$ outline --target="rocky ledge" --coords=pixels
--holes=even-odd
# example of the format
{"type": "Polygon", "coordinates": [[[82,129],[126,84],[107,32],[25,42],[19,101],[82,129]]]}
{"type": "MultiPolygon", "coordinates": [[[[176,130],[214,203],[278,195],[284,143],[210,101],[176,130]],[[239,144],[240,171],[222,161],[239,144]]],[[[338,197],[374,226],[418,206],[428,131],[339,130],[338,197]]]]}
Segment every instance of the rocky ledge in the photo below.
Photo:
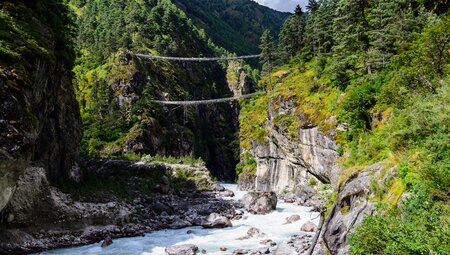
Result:
{"type": "Polygon", "coordinates": [[[75,246],[98,242],[105,239],[142,235],[155,230],[171,228],[176,229],[191,226],[218,227],[226,227],[230,225],[229,219],[236,216],[234,202],[221,199],[221,195],[232,195],[222,187],[212,181],[207,169],[201,165],[173,165],[157,163],[103,160],[83,162],[84,176],[94,178],[99,187],[91,191],[88,180],[83,184],[88,191],[86,195],[62,193],[66,187],[55,187],[49,184],[43,168],[27,168],[27,173],[19,182],[15,195],[3,212],[0,234],[0,254],[21,254],[63,247],[75,246]],[[121,196],[109,190],[96,190],[113,180],[116,183],[122,185],[121,189],[127,192],[121,196]],[[143,188],[143,179],[150,187],[143,188]]]}

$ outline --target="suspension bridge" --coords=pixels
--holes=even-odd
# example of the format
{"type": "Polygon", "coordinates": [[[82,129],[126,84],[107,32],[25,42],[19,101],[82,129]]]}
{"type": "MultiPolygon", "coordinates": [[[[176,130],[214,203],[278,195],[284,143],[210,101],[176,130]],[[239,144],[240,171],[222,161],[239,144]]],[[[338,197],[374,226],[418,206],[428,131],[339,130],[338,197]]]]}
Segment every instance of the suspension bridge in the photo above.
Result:
{"type": "MultiPolygon", "coordinates": [[[[234,60],[247,59],[260,58],[262,54],[235,56],[207,57],[181,57],[165,56],[161,56],[149,54],[141,54],[139,53],[134,55],[140,58],[163,60],[171,61],[190,62],[196,62],[219,61],[229,61],[234,60]]],[[[155,100],[150,100],[153,102],[158,104],[167,105],[180,105],[185,107],[188,106],[202,105],[222,103],[234,101],[255,96],[264,94],[265,92],[259,91],[261,92],[257,92],[238,96],[222,98],[212,99],[199,100],[183,101],[177,101],[155,100]]]]}
{"type": "Polygon", "coordinates": [[[190,62],[196,62],[217,61],[226,61],[244,59],[248,59],[257,58],[261,57],[261,54],[253,55],[237,56],[209,57],[194,58],[190,57],[178,57],[164,56],[160,56],[148,54],[134,54],[138,57],[150,59],[157,59],[173,61],[190,62]]]}

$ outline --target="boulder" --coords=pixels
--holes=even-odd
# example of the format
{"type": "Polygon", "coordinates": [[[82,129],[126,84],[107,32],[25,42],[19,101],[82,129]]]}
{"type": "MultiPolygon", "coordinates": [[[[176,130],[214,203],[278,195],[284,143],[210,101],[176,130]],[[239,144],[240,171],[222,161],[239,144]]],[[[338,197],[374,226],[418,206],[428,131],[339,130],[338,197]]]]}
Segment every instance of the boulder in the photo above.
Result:
{"type": "Polygon", "coordinates": [[[111,237],[109,236],[107,236],[102,243],[101,246],[103,248],[110,246],[113,242],[111,237]]]}
{"type": "Polygon", "coordinates": [[[290,255],[297,254],[294,248],[289,245],[285,243],[280,243],[276,249],[273,254],[276,255],[290,255]]]}
{"type": "Polygon", "coordinates": [[[220,192],[220,196],[223,197],[234,197],[235,195],[233,191],[229,190],[224,190],[226,191],[220,192]]]}
{"type": "Polygon", "coordinates": [[[231,221],[227,218],[216,213],[211,213],[207,219],[207,222],[202,225],[205,228],[224,228],[232,226],[232,225],[231,221]]]}
{"type": "Polygon", "coordinates": [[[181,245],[174,245],[166,248],[165,251],[167,254],[172,255],[196,255],[198,250],[198,247],[192,244],[185,244],[181,245]]]}
{"type": "Polygon", "coordinates": [[[234,251],[233,251],[232,255],[244,255],[249,253],[251,251],[247,249],[238,249],[234,251]]]}
{"type": "Polygon", "coordinates": [[[252,237],[260,235],[260,230],[254,227],[250,228],[247,232],[248,236],[252,237]]]}
{"type": "Polygon", "coordinates": [[[225,187],[222,186],[222,185],[215,183],[211,186],[213,187],[211,188],[212,190],[221,192],[226,190],[225,187]]]}
{"type": "Polygon", "coordinates": [[[277,197],[275,193],[273,192],[249,192],[242,198],[241,202],[244,208],[248,211],[253,214],[266,214],[271,212],[271,211],[276,209],[277,201],[277,197]]]}
{"type": "Polygon", "coordinates": [[[308,232],[316,232],[317,230],[317,225],[309,221],[307,222],[306,223],[302,225],[301,230],[301,231],[308,232]]]}
{"type": "Polygon", "coordinates": [[[286,222],[283,224],[290,224],[294,222],[298,221],[302,218],[298,215],[294,215],[290,216],[286,218],[286,222]]]}

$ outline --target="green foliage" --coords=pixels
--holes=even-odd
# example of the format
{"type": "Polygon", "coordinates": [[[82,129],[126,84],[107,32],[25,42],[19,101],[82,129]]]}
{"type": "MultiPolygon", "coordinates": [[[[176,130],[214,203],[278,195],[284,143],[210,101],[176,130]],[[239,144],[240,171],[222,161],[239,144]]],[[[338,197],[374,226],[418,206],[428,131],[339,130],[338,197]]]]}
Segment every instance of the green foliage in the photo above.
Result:
{"type": "Polygon", "coordinates": [[[450,212],[448,206],[434,203],[432,199],[425,191],[421,190],[416,193],[409,199],[404,204],[401,211],[394,209],[384,211],[382,215],[366,217],[362,223],[351,236],[350,241],[350,254],[443,254],[448,254],[450,251],[450,222],[448,216],[450,212]]]}
{"type": "MultiPolygon", "coordinates": [[[[352,235],[351,252],[355,254],[449,254],[449,238],[449,228],[450,160],[449,148],[450,84],[450,30],[447,2],[398,0],[390,1],[340,0],[321,0],[317,5],[311,0],[302,47],[296,48],[296,43],[286,39],[282,44],[282,48],[292,50],[293,57],[287,65],[275,67],[273,74],[264,74],[260,84],[265,85],[277,77],[265,103],[271,108],[271,120],[275,126],[291,139],[295,139],[295,129],[319,126],[326,133],[328,129],[340,146],[338,150],[344,170],[339,179],[343,181],[355,172],[377,162],[383,162],[382,181],[374,178],[369,184],[374,196],[370,199],[386,204],[386,208],[379,208],[376,216],[368,217],[352,235]],[[411,193],[411,198],[397,209],[397,202],[404,200],[403,192],[411,193]],[[337,116],[338,123],[332,124],[326,121],[332,116],[337,116]],[[342,124],[337,132],[335,124],[342,124]],[[294,105],[287,109],[286,104],[294,105]],[[442,12],[443,5],[447,10],[442,12]]],[[[267,111],[258,116],[252,116],[252,123],[242,119],[241,128],[245,134],[241,140],[248,150],[257,130],[251,126],[257,118],[266,122],[267,111]]],[[[251,105],[243,105],[243,111],[247,119],[251,112],[259,112],[251,105]]],[[[287,38],[289,24],[295,20],[293,15],[285,24],[282,38],[287,38]]],[[[331,193],[326,199],[328,209],[334,204],[336,194],[331,193]]],[[[346,213],[349,208],[343,208],[342,213],[346,213]]]]}
{"type": "MultiPolygon", "coordinates": [[[[117,0],[72,1],[72,6],[77,9],[79,32],[77,39],[78,58],[74,69],[77,97],[80,103],[85,132],[82,149],[83,155],[89,157],[121,157],[123,153],[130,150],[137,154],[151,154],[176,155],[191,154],[217,164],[215,157],[224,157],[219,161],[227,166],[212,165],[220,175],[234,165],[236,146],[235,127],[227,124],[232,121],[230,105],[223,104],[210,106],[188,107],[186,110],[174,107],[163,107],[151,101],[156,99],[167,100],[190,100],[204,98],[217,98],[228,96],[230,92],[224,78],[223,63],[191,63],[187,66],[183,63],[143,59],[135,57],[133,53],[141,52],[159,55],[196,56],[232,55],[230,53],[214,44],[203,30],[197,28],[182,10],[168,0],[121,1],[117,0]]],[[[257,78],[258,74],[252,71],[252,76],[257,78]]]]}
{"type": "Polygon", "coordinates": [[[257,164],[254,158],[247,152],[242,155],[242,157],[241,161],[237,164],[236,169],[236,175],[239,177],[242,173],[246,172],[251,174],[252,173],[256,173],[257,164]]]}
{"type": "Polygon", "coordinates": [[[275,60],[275,45],[273,37],[268,29],[266,29],[262,35],[261,38],[261,42],[259,47],[261,51],[261,64],[263,64],[263,71],[270,72],[275,60]]]}
{"type": "Polygon", "coordinates": [[[313,178],[315,177],[310,177],[308,180],[308,184],[311,186],[316,186],[318,183],[317,179],[313,178]]]}
{"type": "Polygon", "coordinates": [[[39,0],[30,2],[26,1],[17,3],[9,1],[3,1],[0,5],[0,64],[11,64],[20,69],[26,69],[28,66],[24,63],[31,57],[41,57],[42,59],[51,63],[61,63],[66,65],[66,67],[71,68],[74,60],[73,47],[72,38],[74,34],[74,23],[68,7],[65,2],[56,0],[43,1],[39,0]]]}
{"type": "Polygon", "coordinates": [[[299,5],[296,9],[294,15],[290,16],[283,25],[280,32],[279,39],[280,39],[281,53],[285,59],[289,59],[292,57],[304,47],[304,41],[306,21],[306,16],[299,5]]]}
{"type": "Polygon", "coordinates": [[[372,117],[371,111],[372,107],[376,104],[377,98],[377,94],[379,89],[377,85],[370,81],[362,81],[361,84],[354,84],[353,87],[347,89],[347,93],[345,98],[341,106],[343,111],[340,117],[343,122],[348,123],[349,127],[353,133],[358,133],[362,130],[370,130],[372,117]]]}

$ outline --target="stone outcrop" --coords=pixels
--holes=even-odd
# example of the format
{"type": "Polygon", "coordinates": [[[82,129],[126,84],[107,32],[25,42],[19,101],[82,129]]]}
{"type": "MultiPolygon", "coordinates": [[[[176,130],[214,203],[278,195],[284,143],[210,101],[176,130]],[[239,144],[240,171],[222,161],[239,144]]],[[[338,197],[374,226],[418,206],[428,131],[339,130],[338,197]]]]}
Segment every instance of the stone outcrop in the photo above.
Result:
{"type": "Polygon", "coordinates": [[[4,208],[14,194],[18,179],[24,172],[26,168],[32,165],[42,167],[51,181],[69,177],[79,181],[79,169],[75,163],[78,157],[80,141],[82,136],[80,115],[72,84],[71,66],[67,64],[67,58],[58,56],[55,33],[52,29],[52,24],[47,24],[38,16],[34,16],[34,6],[39,5],[31,2],[15,3],[14,7],[7,1],[3,1],[0,6],[1,10],[14,16],[16,12],[21,12],[21,15],[16,15],[20,22],[31,22],[24,30],[28,33],[28,27],[39,27],[34,33],[37,45],[48,51],[48,56],[32,48],[19,39],[22,34],[15,34],[11,29],[11,36],[17,36],[15,43],[24,49],[21,53],[20,60],[13,60],[2,56],[0,63],[0,211],[4,208]]]}
{"type": "Polygon", "coordinates": [[[277,201],[277,197],[275,193],[273,192],[250,192],[245,195],[244,196],[240,201],[245,209],[249,212],[253,214],[266,214],[276,209],[277,201]]]}
{"type": "MultiPolygon", "coordinates": [[[[338,147],[331,136],[326,135],[306,119],[302,120],[302,125],[293,133],[277,125],[276,117],[295,115],[295,107],[292,101],[285,102],[278,102],[279,106],[274,110],[273,102],[269,102],[268,118],[265,125],[265,129],[266,137],[263,142],[253,141],[249,151],[258,165],[254,174],[248,173],[243,173],[239,180],[239,186],[244,189],[251,188],[260,191],[274,191],[278,193],[283,193],[287,191],[295,192],[309,185],[309,179],[316,179],[323,183],[337,182],[339,171],[336,161],[340,156],[336,151],[338,147]]],[[[334,119],[329,121],[337,122],[334,119]]]]}
{"type": "Polygon", "coordinates": [[[287,216],[285,224],[290,224],[294,222],[299,221],[301,219],[300,215],[293,215],[288,217],[287,216]]]}
{"type": "Polygon", "coordinates": [[[304,223],[301,227],[301,231],[308,232],[316,232],[317,230],[317,225],[313,223],[308,221],[309,222],[304,223]]]}
{"type": "Polygon", "coordinates": [[[328,183],[338,179],[338,173],[334,170],[337,168],[336,161],[340,155],[336,152],[337,146],[333,140],[318,130],[318,128],[298,129],[298,138],[293,140],[280,132],[274,124],[270,123],[267,126],[267,130],[270,136],[263,145],[254,141],[252,152],[257,163],[257,167],[254,186],[256,190],[263,191],[271,191],[282,192],[287,189],[294,190],[307,184],[308,180],[313,177],[318,178],[321,182],[328,183]]]}
{"type": "Polygon", "coordinates": [[[332,254],[341,255],[348,254],[349,249],[348,239],[350,234],[350,231],[368,215],[372,215],[375,210],[375,203],[371,202],[369,199],[372,194],[370,187],[371,180],[379,177],[383,164],[377,163],[364,169],[350,177],[342,186],[342,189],[339,193],[335,203],[331,209],[327,218],[324,224],[321,235],[327,248],[329,249],[332,254]]]}

